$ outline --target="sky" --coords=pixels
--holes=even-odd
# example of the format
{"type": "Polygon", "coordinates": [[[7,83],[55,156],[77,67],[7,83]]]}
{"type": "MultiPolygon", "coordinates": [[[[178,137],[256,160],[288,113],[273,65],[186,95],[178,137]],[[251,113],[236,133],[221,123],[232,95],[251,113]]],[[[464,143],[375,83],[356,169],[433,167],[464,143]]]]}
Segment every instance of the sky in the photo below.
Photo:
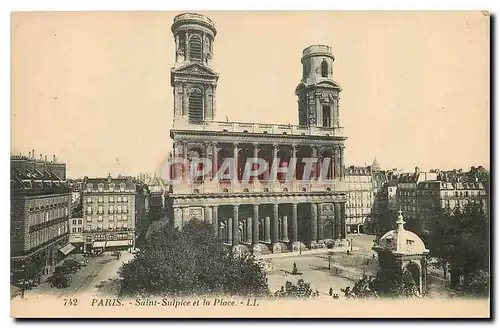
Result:
{"type": "MultiPolygon", "coordinates": [[[[218,31],[214,44],[213,69],[220,74],[216,95],[218,120],[273,123],[298,124],[297,100],[294,91],[301,78],[302,70],[300,61],[303,49],[312,44],[331,45],[335,57],[333,77],[343,88],[340,97],[340,124],[347,134],[345,165],[369,165],[376,156],[383,169],[399,168],[410,172],[417,166],[424,170],[433,168],[450,169],[482,165],[489,169],[490,126],[489,103],[489,17],[480,12],[243,12],[220,12],[202,12],[213,20],[218,31]]],[[[12,65],[11,154],[26,154],[34,148],[37,159],[42,154],[67,162],[68,177],[119,175],[132,175],[156,170],[171,149],[170,131],[173,117],[173,91],[170,85],[170,70],[175,60],[175,44],[170,28],[176,12],[96,12],[46,13],[15,13],[12,17],[12,65]]]]}

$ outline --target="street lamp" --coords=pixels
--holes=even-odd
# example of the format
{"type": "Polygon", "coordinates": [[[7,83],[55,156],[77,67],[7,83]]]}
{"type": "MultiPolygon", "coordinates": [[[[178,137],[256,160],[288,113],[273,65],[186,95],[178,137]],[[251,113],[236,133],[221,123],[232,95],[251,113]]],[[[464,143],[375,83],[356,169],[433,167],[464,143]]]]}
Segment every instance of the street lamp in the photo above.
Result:
{"type": "Polygon", "coordinates": [[[331,255],[332,257],[331,253],[328,253],[328,265],[329,263],[328,267],[330,271],[331,269],[331,255]]]}

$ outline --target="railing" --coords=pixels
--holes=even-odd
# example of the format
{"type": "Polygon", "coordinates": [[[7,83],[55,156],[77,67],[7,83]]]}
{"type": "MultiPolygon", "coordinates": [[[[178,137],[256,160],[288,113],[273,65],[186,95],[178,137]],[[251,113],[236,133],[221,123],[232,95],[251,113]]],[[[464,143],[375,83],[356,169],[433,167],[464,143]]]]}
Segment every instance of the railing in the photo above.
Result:
{"type": "Polygon", "coordinates": [[[173,194],[207,194],[216,193],[220,194],[231,193],[254,193],[277,192],[290,193],[313,192],[347,192],[348,190],[346,181],[336,180],[315,180],[306,182],[298,181],[282,182],[278,181],[274,182],[261,181],[247,182],[238,182],[234,183],[230,181],[224,182],[207,181],[201,182],[181,182],[173,185],[173,194]]]}
{"type": "Polygon", "coordinates": [[[174,119],[173,129],[179,129],[195,131],[233,132],[246,133],[262,133],[284,135],[302,135],[325,136],[344,136],[344,127],[328,127],[304,126],[285,124],[269,124],[257,123],[235,122],[208,121],[197,123],[191,123],[183,119],[174,119]]]}

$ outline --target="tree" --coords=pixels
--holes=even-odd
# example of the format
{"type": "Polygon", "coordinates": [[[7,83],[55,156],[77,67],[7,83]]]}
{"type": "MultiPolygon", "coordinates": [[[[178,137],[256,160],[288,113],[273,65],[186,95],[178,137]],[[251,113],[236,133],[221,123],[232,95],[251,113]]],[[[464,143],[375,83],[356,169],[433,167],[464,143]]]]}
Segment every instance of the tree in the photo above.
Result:
{"type": "Polygon", "coordinates": [[[446,210],[436,215],[429,243],[432,256],[437,257],[443,265],[443,269],[446,270],[446,264],[450,264],[451,280],[451,284],[452,288],[457,288],[462,275],[464,283],[463,287],[464,291],[474,293],[470,286],[473,277],[481,276],[485,274],[489,274],[489,221],[480,204],[468,204],[463,209],[457,208],[452,211],[446,210]],[[479,271],[483,271],[480,275],[479,271]]]}
{"type": "Polygon", "coordinates": [[[122,279],[121,294],[129,296],[138,294],[155,295],[191,295],[195,294],[240,295],[253,295],[258,296],[268,294],[267,278],[261,266],[255,262],[252,255],[236,256],[229,250],[214,236],[213,229],[209,224],[192,220],[184,226],[182,231],[168,225],[160,228],[147,237],[147,242],[132,261],[123,265],[120,271],[122,279]]]}
{"type": "Polygon", "coordinates": [[[306,283],[303,279],[299,279],[295,286],[291,281],[286,281],[285,286],[281,286],[280,290],[275,292],[274,296],[278,298],[314,298],[318,297],[319,293],[318,291],[313,292],[312,288],[310,287],[310,283],[306,283]]]}

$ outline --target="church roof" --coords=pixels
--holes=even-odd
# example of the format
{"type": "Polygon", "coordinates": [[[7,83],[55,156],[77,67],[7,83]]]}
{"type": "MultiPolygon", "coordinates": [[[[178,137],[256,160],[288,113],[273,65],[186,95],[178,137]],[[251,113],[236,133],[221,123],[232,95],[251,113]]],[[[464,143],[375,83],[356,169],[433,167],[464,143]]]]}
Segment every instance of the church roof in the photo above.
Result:
{"type": "Polygon", "coordinates": [[[375,157],[373,162],[372,165],[372,169],[375,170],[381,170],[381,167],[377,159],[377,157],[375,157]]]}

